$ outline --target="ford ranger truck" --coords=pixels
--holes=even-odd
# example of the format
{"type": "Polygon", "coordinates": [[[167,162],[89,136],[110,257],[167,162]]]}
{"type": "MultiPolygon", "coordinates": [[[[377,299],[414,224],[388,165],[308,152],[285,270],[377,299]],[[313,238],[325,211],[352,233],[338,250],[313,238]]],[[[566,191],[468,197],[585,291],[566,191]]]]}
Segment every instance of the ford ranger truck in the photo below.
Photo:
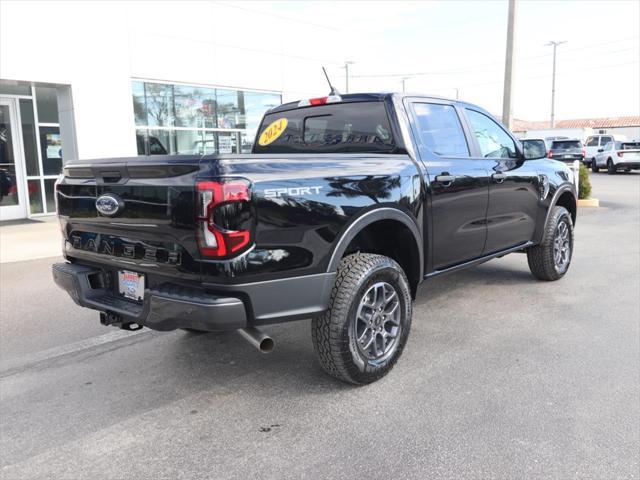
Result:
{"type": "Polygon", "coordinates": [[[576,216],[576,193],[571,172],[565,164],[547,158],[543,140],[518,140],[482,108],[462,101],[393,93],[334,95],[285,104],[269,110],[260,123],[252,154],[222,155],[166,155],[67,162],[56,192],[66,262],[53,265],[53,278],[79,305],[99,311],[102,324],[129,329],[144,327],[165,331],[177,329],[200,332],[238,331],[262,350],[272,349],[273,341],[259,329],[269,324],[310,319],[313,344],[322,368],[335,378],[356,384],[368,384],[386,375],[400,357],[411,330],[412,301],[421,282],[514,252],[525,252],[532,275],[541,280],[559,280],[571,264],[576,216]]]}

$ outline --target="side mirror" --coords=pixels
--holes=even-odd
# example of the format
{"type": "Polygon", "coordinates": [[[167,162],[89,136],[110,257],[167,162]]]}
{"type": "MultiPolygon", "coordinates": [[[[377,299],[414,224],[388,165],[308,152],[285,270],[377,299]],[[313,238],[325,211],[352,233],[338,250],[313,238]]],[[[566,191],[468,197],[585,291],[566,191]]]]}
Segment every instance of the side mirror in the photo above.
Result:
{"type": "Polygon", "coordinates": [[[546,146],[544,140],[530,139],[523,139],[522,143],[524,155],[525,160],[532,160],[545,158],[547,154],[546,146]]]}
{"type": "Polygon", "coordinates": [[[600,148],[596,151],[599,153],[604,151],[604,148],[600,148]]]}

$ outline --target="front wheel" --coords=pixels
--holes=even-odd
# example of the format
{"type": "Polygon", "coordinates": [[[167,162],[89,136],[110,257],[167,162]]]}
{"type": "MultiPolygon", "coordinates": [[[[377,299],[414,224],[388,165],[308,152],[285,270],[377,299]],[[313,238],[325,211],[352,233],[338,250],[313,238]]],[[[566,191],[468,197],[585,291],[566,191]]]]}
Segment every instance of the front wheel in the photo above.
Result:
{"type": "Polygon", "coordinates": [[[591,171],[594,173],[598,173],[599,171],[599,167],[598,167],[595,159],[594,158],[591,162],[591,171]]]}
{"type": "Polygon", "coordinates": [[[322,368],[333,377],[346,382],[356,384],[368,384],[380,379],[392,369],[402,352],[409,334],[412,310],[409,283],[403,269],[392,259],[381,255],[357,253],[346,257],[340,263],[330,300],[329,309],[322,315],[312,320],[312,340],[322,368]]]}
{"type": "Polygon", "coordinates": [[[562,278],[568,270],[572,258],[574,235],[573,222],[570,214],[564,207],[556,206],[551,209],[542,241],[539,245],[527,249],[527,258],[531,273],[540,280],[553,281],[562,278]]]}

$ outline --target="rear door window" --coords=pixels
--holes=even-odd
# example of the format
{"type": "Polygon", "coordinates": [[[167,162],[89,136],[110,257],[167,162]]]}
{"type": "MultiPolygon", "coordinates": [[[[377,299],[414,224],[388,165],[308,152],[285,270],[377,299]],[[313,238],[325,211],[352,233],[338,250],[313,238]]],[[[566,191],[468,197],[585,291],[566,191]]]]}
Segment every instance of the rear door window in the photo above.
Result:
{"type": "Polygon", "coordinates": [[[597,147],[598,145],[598,137],[589,137],[586,142],[585,146],[590,147],[597,147]]]}
{"type": "Polygon", "coordinates": [[[289,110],[266,115],[258,132],[253,152],[255,153],[393,153],[397,147],[392,133],[385,105],[381,102],[354,102],[330,104],[289,110]],[[269,135],[269,127],[273,125],[282,125],[275,135],[269,135]],[[268,141],[261,142],[262,135],[267,130],[268,141]]]}
{"type": "Polygon", "coordinates": [[[601,137],[601,141],[600,146],[605,146],[612,142],[612,137],[601,137]]]}
{"type": "Polygon", "coordinates": [[[459,118],[453,106],[444,104],[419,103],[417,102],[412,104],[416,122],[416,129],[418,132],[419,138],[423,145],[437,155],[447,157],[469,157],[469,150],[465,135],[459,118]]]}

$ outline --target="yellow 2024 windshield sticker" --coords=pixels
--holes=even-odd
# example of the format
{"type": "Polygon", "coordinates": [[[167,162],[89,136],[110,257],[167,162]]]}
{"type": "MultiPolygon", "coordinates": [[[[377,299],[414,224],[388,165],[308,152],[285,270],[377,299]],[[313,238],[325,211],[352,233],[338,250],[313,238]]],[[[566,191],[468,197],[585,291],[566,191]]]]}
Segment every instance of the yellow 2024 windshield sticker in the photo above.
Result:
{"type": "Polygon", "coordinates": [[[262,133],[259,138],[258,143],[260,146],[264,146],[268,145],[276,140],[285,130],[288,124],[287,118],[281,118],[276,120],[267,126],[267,127],[262,133]]]}

